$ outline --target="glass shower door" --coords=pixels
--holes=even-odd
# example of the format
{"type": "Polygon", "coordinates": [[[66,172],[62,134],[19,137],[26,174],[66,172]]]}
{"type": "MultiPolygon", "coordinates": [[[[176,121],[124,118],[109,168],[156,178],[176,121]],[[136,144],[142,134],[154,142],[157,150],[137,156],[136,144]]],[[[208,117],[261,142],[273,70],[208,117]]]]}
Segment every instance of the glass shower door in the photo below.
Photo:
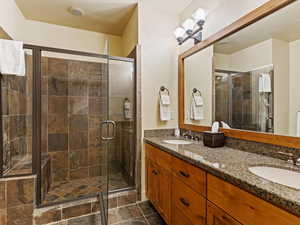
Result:
{"type": "Polygon", "coordinates": [[[98,195],[100,197],[101,209],[101,214],[107,218],[108,194],[108,164],[107,162],[109,141],[114,138],[114,122],[109,121],[108,100],[108,69],[109,59],[107,54],[102,55],[58,49],[42,49],[41,54],[41,78],[42,82],[41,91],[41,110],[42,114],[41,129],[41,155],[40,180],[39,205],[50,205],[73,201],[98,195]]]}

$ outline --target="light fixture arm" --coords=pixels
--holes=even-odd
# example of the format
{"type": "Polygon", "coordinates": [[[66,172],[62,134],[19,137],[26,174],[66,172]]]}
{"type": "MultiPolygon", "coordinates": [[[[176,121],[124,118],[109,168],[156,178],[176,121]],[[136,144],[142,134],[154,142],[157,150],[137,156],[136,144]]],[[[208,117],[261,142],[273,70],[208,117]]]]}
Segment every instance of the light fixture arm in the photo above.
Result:
{"type": "Polygon", "coordinates": [[[204,22],[200,27],[198,24],[199,28],[191,33],[186,37],[184,39],[178,40],[179,45],[181,45],[188,40],[192,38],[194,39],[195,43],[196,44],[197,44],[202,41],[202,33],[204,22]]]}

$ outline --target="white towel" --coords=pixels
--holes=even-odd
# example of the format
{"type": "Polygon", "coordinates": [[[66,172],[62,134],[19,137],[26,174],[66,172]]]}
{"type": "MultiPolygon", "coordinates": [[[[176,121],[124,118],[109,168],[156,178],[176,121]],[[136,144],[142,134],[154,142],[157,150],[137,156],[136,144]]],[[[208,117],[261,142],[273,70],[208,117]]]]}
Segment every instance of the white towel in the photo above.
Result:
{"type": "Polygon", "coordinates": [[[170,96],[168,95],[161,95],[160,98],[160,117],[161,121],[167,121],[171,120],[171,105],[170,96]]]}
{"type": "Polygon", "coordinates": [[[297,112],[297,129],[296,127],[297,131],[297,137],[300,137],[300,112],[297,112]]]}
{"type": "Polygon", "coordinates": [[[203,120],[204,118],[204,105],[203,98],[200,96],[193,96],[191,106],[191,120],[203,120]]]}
{"type": "Polygon", "coordinates": [[[25,56],[23,48],[23,43],[18,41],[5,40],[1,39],[0,40],[0,70],[1,74],[10,75],[25,76],[25,56]]]}
{"type": "Polygon", "coordinates": [[[259,92],[263,92],[265,93],[272,92],[271,87],[271,79],[270,75],[266,73],[262,73],[261,75],[260,73],[259,80],[259,92]]]}
{"type": "Polygon", "coordinates": [[[221,121],[222,127],[226,129],[231,129],[231,128],[228,124],[223,121],[221,121]]]}
{"type": "Polygon", "coordinates": [[[124,104],[124,115],[125,119],[131,119],[132,118],[131,103],[128,101],[127,100],[124,104]]]}

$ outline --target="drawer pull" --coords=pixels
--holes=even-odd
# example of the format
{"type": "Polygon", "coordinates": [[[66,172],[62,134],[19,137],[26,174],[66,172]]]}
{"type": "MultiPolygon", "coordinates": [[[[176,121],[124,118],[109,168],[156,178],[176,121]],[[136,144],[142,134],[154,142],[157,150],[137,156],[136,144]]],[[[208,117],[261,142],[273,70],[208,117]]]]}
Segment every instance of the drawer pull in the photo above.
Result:
{"type": "Polygon", "coordinates": [[[190,205],[190,204],[186,199],[182,198],[180,198],[181,203],[187,207],[191,206],[190,205]]]}
{"type": "Polygon", "coordinates": [[[157,171],[153,170],[152,169],[152,174],[157,175],[158,175],[157,171]]]}
{"type": "Polygon", "coordinates": [[[190,175],[182,171],[179,171],[180,174],[184,177],[189,178],[190,176],[190,175]]]}

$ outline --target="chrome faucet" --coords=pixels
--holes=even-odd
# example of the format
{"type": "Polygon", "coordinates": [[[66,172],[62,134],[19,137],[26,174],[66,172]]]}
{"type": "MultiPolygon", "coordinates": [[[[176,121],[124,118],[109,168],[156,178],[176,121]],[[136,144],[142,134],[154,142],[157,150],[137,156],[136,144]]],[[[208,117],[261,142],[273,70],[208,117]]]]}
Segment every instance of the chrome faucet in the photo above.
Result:
{"type": "Polygon", "coordinates": [[[293,153],[279,152],[277,153],[283,156],[285,156],[289,159],[287,161],[298,167],[300,167],[300,158],[294,154],[293,153]]]}

